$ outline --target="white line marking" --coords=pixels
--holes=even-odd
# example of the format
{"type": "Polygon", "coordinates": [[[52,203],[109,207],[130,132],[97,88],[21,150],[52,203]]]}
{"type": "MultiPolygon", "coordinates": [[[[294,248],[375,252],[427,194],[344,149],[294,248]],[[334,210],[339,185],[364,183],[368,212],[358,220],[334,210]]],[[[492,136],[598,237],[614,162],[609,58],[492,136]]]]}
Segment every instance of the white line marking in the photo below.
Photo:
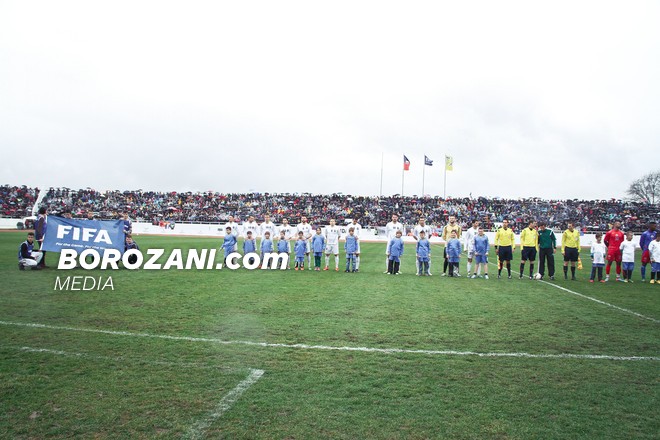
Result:
{"type": "MultiPolygon", "coordinates": [[[[553,283],[543,280],[539,280],[540,282],[572,294],[595,302],[620,311],[629,314],[651,321],[655,323],[660,323],[660,320],[647,316],[641,314],[628,309],[623,308],[589,296],[573,291],[569,289],[553,283]]],[[[513,270],[510,272],[514,273],[519,274],[519,272],[513,270]]],[[[498,267],[495,263],[488,263],[491,265],[498,267]]]]}
{"type": "Polygon", "coordinates": [[[559,289],[581,297],[598,303],[615,309],[644,319],[649,320],[655,323],[660,323],[660,320],[650,317],[641,314],[628,309],[623,308],[589,296],[579,293],[558,285],[542,280],[541,282],[559,289]]]}
{"type": "MultiPolygon", "coordinates": [[[[249,375],[234,388],[225,395],[211,413],[204,418],[193,425],[183,437],[187,439],[196,439],[203,438],[205,432],[215,420],[221,417],[224,413],[228,411],[247,389],[259,380],[264,374],[264,370],[250,369],[249,375]]],[[[100,360],[124,361],[128,359],[121,357],[112,357],[73,352],[42,348],[26,347],[12,347],[2,346],[5,348],[11,348],[18,349],[25,352],[40,353],[44,353],[69,357],[77,357],[100,360]]],[[[188,368],[192,366],[199,367],[199,365],[195,364],[152,361],[147,361],[137,360],[141,363],[150,364],[180,366],[188,368]]]]}
{"type": "Polygon", "coordinates": [[[206,431],[211,425],[216,420],[229,410],[241,396],[244,392],[260,379],[264,375],[264,370],[251,369],[249,375],[233,389],[228,392],[220,401],[213,411],[204,418],[193,425],[182,438],[187,439],[198,439],[203,438],[206,431]]]}
{"type": "Polygon", "coordinates": [[[46,324],[0,321],[0,325],[15,326],[56,330],[93,333],[132,337],[153,338],[180,341],[212,343],[226,345],[241,345],[273,348],[338,351],[361,352],[392,354],[413,354],[459,356],[497,357],[535,358],[558,359],[583,359],[629,361],[660,361],[660,357],[652,356],[623,356],[592,354],[572,354],[568,353],[550,354],[537,354],[522,352],[509,353],[505,352],[484,352],[464,351],[384,348],[337,346],[273,343],[233,340],[235,341],[212,338],[166,335],[109,330],[80,328],[46,325],[46,324]]]}

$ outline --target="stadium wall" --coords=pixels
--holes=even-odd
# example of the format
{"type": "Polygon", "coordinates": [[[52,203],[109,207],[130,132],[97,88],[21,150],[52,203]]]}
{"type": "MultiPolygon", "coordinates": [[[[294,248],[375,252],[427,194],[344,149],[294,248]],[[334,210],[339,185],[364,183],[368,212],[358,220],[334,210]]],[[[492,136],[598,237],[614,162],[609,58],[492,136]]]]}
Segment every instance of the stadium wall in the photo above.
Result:
{"type": "MultiPolygon", "coordinates": [[[[133,222],[133,234],[138,235],[189,236],[220,237],[224,237],[224,224],[201,224],[177,223],[172,227],[168,226],[164,227],[144,222],[133,222]]],[[[376,229],[363,229],[361,236],[362,241],[367,242],[385,242],[386,238],[382,232],[379,234],[376,229]]],[[[18,219],[0,218],[0,229],[16,230],[18,223],[23,221],[23,219],[18,219]]],[[[581,236],[581,243],[582,247],[590,247],[595,238],[594,234],[585,234],[581,236]]],[[[486,232],[492,246],[495,234],[494,232],[486,232]]],[[[431,237],[431,243],[443,243],[442,239],[438,237],[431,237]]],[[[560,246],[562,233],[556,233],[558,247],[560,246]]],[[[404,237],[404,242],[414,242],[413,237],[404,237]]],[[[639,234],[632,239],[635,243],[639,244],[639,234]]],[[[519,236],[516,234],[516,243],[519,244],[519,236]]],[[[342,227],[347,230],[347,227],[342,227]]]]}
{"type": "Polygon", "coordinates": [[[15,230],[17,229],[17,225],[19,222],[23,223],[23,219],[9,218],[0,218],[0,229],[11,229],[15,230]]]}

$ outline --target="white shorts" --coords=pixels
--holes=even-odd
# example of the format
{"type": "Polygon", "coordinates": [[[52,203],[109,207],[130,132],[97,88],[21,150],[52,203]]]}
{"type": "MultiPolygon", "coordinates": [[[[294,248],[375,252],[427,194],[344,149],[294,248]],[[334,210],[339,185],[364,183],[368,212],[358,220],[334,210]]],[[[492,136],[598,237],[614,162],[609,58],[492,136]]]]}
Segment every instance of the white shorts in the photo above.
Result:
{"type": "Polygon", "coordinates": [[[19,263],[26,267],[32,267],[37,266],[40,261],[42,260],[43,254],[42,252],[34,251],[29,254],[35,259],[29,259],[27,258],[19,260],[19,263]]]}
{"type": "Polygon", "coordinates": [[[468,249],[467,252],[467,258],[469,259],[473,259],[475,255],[475,250],[473,249],[468,249]]]}
{"type": "Polygon", "coordinates": [[[334,243],[336,244],[327,244],[325,250],[325,254],[332,254],[337,255],[339,254],[338,250],[339,248],[338,243],[334,243]]]}
{"type": "Polygon", "coordinates": [[[386,251],[386,255],[388,255],[389,257],[390,251],[390,240],[388,240],[387,243],[386,251]]]}

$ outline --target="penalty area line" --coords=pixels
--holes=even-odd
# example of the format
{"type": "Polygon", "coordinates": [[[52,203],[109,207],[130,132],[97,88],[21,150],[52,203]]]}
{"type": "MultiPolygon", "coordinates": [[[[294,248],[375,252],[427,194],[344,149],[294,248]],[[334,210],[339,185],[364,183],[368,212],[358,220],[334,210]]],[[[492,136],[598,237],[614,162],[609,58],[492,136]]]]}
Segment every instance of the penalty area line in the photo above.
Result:
{"type": "Polygon", "coordinates": [[[234,388],[224,395],[220,401],[213,410],[208,415],[191,426],[182,438],[187,439],[199,439],[204,437],[205,433],[212,424],[214,422],[225,414],[236,402],[242,395],[246,391],[260,379],[264,375],[264,370],[255,369],[251,369],[249,375],[234,388]]]}
{"type": "Polygon", "coordinates": [[[102,334],[131,337],[163,339],[167,340],[208,343],[227,345],[241,345],[266,348],[275,348],[332,351],[359,352],[390,354],[416,354],[436,356],[469,356],[493,358],[498,357],[544,359],[572,359],[595,360],[633,361],[660,361],[660,357],[652,356],[621,356],[601,354],[580,354],[562,353],[552,354],[517,352],[487,352],[442,350],[361,347],[296,344],[273,343],[235,340],[225,340],[214,338],[138,333],[123,331],[56,326],[36,323],[27,323],[0,321],[0,325],[78,332],[102,334]]]}
{"type": "MultiPolygon", "coordinates": [[[[186,433],[182,438],[187,439],[199,439],[204,437],[205,433],[212,424],[230,409],[242,395],[246,391],[260,379],[265,374],[264,370],[254,369],[249,369],[249,375],[235,387],[222,397],[220,401],[210,413],[190,427],[186,433]]],[[[114,357],[86,354],[88,353],[70,352],[44,348],[26,347],[18,347],[0,346],[2,348],[10,348],[31,353],[42,353],[60,356],[91,359],[97,360],[124,361],[128,359],[121,357],[114,357]]],[[[160,362],[137,360],[141,363],[184,367],[199,366],[194,364],[166,362],[160,362]]]]}
{"type": "MultiPolygon", "coordinates": [[[[590,300],[600,304],[614,309],[624,313],[629,314],[656,323],[660,323],[660,320],[652,317],[647,316],[631,310],[617,306],[615,305],[598,299],[584,294],[579,293],[559,285],[543,280],[534,280],[561,290],[571,294],[575,295],[584,299],[590,300]]],[[[487,263],[495,267],[499,267],[494,263],[487,263]]],[[[519,272],[511,270],[511,272],[519,275],[519,272]]]]}

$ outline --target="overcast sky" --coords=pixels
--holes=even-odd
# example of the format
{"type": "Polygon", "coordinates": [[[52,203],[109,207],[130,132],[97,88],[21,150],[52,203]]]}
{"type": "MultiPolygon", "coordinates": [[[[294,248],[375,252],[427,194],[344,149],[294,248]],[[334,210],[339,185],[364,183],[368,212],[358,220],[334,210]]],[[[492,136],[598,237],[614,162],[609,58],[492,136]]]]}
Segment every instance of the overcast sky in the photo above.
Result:
{"type": "Polygon", "coordinates": [[[241,192],[301,192],[379,195],[383,160],[383,195],[401,193],[403,154],[412,161],[404,183],[404,195],[421,194],[424,153],[436,162],[425,170],[425,193],[442,196],[444,154],[454,156],[454,171],[447,174],[447,195],[562,198],[621,198],[630,182],[657,167],[660,133],[660,1],[475,2],[297,1],[176,1],[56,1],[0,1],[0,183],[79,188],[241,192]]]}

